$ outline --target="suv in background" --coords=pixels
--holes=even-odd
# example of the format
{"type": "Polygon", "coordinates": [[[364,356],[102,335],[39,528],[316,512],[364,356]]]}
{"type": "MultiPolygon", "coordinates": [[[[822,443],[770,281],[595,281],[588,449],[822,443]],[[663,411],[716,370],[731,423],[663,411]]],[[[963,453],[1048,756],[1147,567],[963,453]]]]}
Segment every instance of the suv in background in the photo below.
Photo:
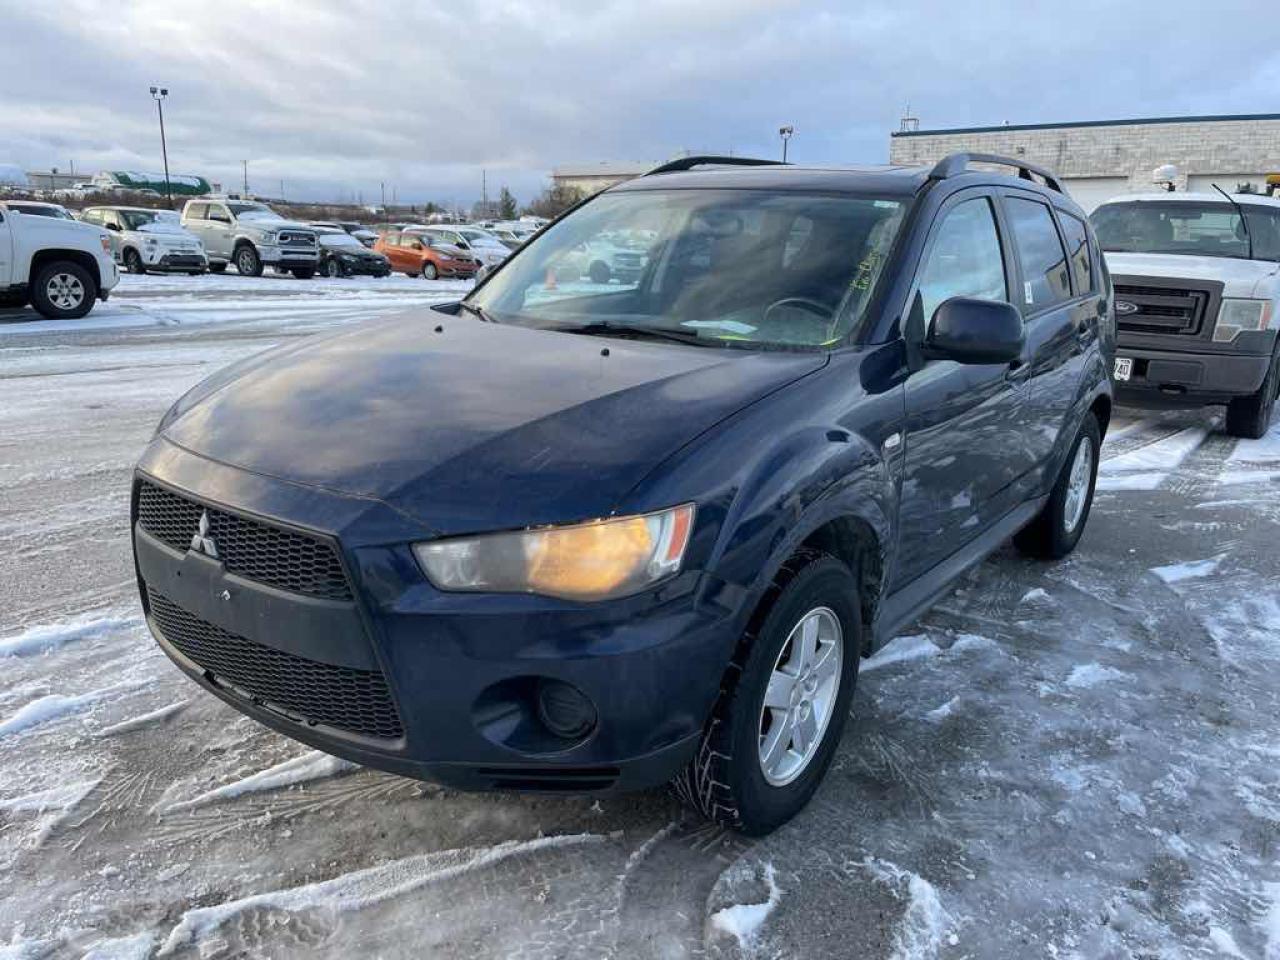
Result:
{"type": "Polygon", "coordinates": [[[316,338],[227,367],[186,394],[164,416],[136,471],[132,508],[133,547],[146,620],[161,646],[193,681],[247,715],[312,746],[372,766],[469,788],[592,793],[647,788],[673,778],[684,800],[707,816],[751,834],[775,829],[807,803],[832,760],[847,717],[861,658],[899,632],[1008,537],[1032,557],[1058,559],[1073,550],[1088,520],[1101,441],[1111,413],[1110,287],[1085,215],[1049,173],[1015,160],[956,154],[932,168],[809,169],[741,159],[685,157],[600,193],[550,225],[462,302],[422,308],[345,337],[316,338]],[[646,237],[649,261],[633,286],[557,284],[553,265],[576,248],[616,234],[646,237]],[[970,168],[970,160],[1014,166],[1019,177],[970,168]]]}
{"type": "Polygon", "coordinates": [[[1269,430],[1280,384],[1280,199],[1252,194],[1164,193],[1123,196],[1100,206],[1090,215],[1114,280],[1119,345],[1115,371],[1116,395],[1121,402],[1150,407],[1226,405],[1226,431],[1236,437],[1259,438],[1269,430]]]}
{"type": "MultiPolygon", "coordinates": [[[[474,278],[480,268],[479,261],[466,252],[439,239],[420,232],[413,233],[383,232],[375,244],[372,250],[386,257],[394,271],[431,280],[439,278],[474,278]]],[[[412,228],[419,231],[426,228],[412,228]]]]}
{"type": "Polygon", "coordinates": [[[243,276],[260,276],[265,266],[271,266],[279,272],[289,272],[301,280],[313,277],[318,265],[318,248],[315,230],[308,225],[283,218],[263,203],[232,198],[203,197],[188,200],[182,212],[181,225],[195,235],[204,246],[210,272],[223,272],[231,262],[243,276]]]}
{"type": "Polygon", "coordinates": [[[200,241],[191,233],[182,228],[178,215],[172,211],[120,206],[86,208],[80,215],[81,221],[103,227],[110,233],[115,258],[129,273],[142,274],[149,271],[166,272],[181,272],[196,275],[204,273],[207,267],[207,259],[200,241]]]}

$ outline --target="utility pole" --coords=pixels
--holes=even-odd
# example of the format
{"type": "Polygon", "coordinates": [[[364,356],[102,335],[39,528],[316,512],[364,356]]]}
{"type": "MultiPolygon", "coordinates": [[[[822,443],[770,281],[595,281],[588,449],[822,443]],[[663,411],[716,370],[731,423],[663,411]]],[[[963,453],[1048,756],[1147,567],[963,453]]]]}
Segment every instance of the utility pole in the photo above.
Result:
{"type": "Polygon", "coordinates": [[[482,201],[483,207],[487,210],[488,199],[487,198],[487,170],[482,168],[482,201]]]}
{"type": "Polygon", "coordinates": [[[285,197],[284,182],[282,178],[280,181],[280,199],[283,204],[285,197]]]}
{"type": "Polygon", "coordinates": [[[242,198],[248,199],[247,163],[247,160],[242,160],[243,179],[242,180],[242,198]]]}
{"type": "Polygon", "coordinates": [[[163,116],[162,102],[168,95],[168,89],[151,86],[150,92],[157,105],[162,146],[162,152],[165,180],[166,203],[169,209],[172,209],[172,198],[169,171],[167,160],[167,148],[163,116]]]}
{"type": "Polygon", "coordinates": [[[380,181],[380,192],[381,208],[383,215],[384,230],[387,227],[389,222],[385,199],[385,184],[380,181]]]}
{"type": "Polygon", "coordinates": [[[787,158],[788,142],[794,132],[794,127],[790,125],[786,125],[779,128],[779,135],[782,140],[782,162],[786,164],[787,158]]]}

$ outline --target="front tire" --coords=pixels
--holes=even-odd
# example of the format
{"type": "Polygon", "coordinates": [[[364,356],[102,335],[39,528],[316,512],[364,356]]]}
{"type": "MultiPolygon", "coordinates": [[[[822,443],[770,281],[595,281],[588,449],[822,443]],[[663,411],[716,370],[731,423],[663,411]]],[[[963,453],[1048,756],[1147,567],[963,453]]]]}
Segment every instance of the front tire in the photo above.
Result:
{"type": "Polygon", "coordinates": [[[1064,557],[1074,549],[1088,520],[1095,489],[1101,437],[1096,416],[1091,412],[1086,415],[1066,460],[1061,468],[1047,502],[1036,517],[1014,537],[1015,546],[1026,555],[1039,559],[1054,560],[1064,557]]]}
{"type": "Polygon", "coordinates": [[[131,248],[127,248],[124,252],[123,259],[123,264],[127,272],[131,274],[144,274],[146,271],[140,254],[135,250],[131,248]]]}
{"type": "Polygon", "coordinates": [[[672,784],[679,798],[704,816],[748,835],[764,835],[788,821],[806,805],[825,774],[841,736],[856,681],[862,643],[858,582],[845,564],[824,553],[803,549],[783,565],[762,603],[763,617],[749,630],[728,672],[695,756],[672,784]]]}
{"type": "Polygon", "coordinates": [[[436,280],[439,275],[438,269],[432,261],[426,261],[421,268],[421,275],[423,279],[432,280],[436,280]]]}
{"type": "Polygon", "coordinates": [[[333,278],[341,278],[344,274],[341,265],[336,258],[330,258],[325,262],[324,273],[326,277],[333,278]]]}
{"type": "Polygon", "coordinates": [[[88,314],[92,308],[98,293],[97,283],[85,268],[71,261],[56,261],[47,265],[40,270],[31,291],[31,301],[36,310],[48,319],[79,319],[88,314]]]}
{"type": "Polygon", "coordinates": [[[235,253],[235,262],[237,270],[241,275],[259,277],[263,272],[263,264],[255,248],[251,245],[246,243],[237,249],[235,253]]]}
{"type": "Polygon", "coordinates": [[[1272,359],[1268,373],[1259,391],[1254,396],[1232,400],[1227,406],[1226,429],[1230,435],[1241,438],[1258,439],[1266,434],[1270,426],[1277,397],[1280,392],[1280,353],[1272,359]]]}

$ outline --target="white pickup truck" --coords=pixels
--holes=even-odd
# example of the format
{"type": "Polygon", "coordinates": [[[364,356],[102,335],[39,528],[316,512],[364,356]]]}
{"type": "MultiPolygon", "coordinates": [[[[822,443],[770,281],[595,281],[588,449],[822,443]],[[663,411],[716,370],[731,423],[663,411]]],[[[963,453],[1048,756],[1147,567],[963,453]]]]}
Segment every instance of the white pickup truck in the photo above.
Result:
{"type": "Polygon", "coordinates": [[[105,301],[119,279],[109,236],[104,229],[60,216],[34,212],[36,208],[50,205],[0,200],[0,306],[23,306],[30,302],[40,314],[51,319],[77,319],[89,313],[97,299],[105,301]],[[33,211],[24,214],[24,206],[33,211]]]}
{"type": "Polygon", "coordinates": [[[1280,386],[1280,200],[1258,195],[1184,192],[1120,196],[1100,206],[1090,215],[1114,283],[1117,342],[1115,365],[1116,400],[1147,407],[1226,405],[1226,430],[1234,436],[1258,438],[1268,431],[1280,386]]]}

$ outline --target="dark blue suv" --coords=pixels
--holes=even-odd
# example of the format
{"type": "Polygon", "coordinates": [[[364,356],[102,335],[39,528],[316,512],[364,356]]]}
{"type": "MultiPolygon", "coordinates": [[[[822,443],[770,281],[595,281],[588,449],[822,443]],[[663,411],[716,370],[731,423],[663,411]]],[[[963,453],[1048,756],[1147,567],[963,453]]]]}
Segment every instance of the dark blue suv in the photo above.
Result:
{"type": "Polygon", "coordinates": [[[813,169],[722,158],[686,158],[593,197],[547,227],[462,301],[287,346],[221,371],[175,403],[137,466],[132,515],[137,574],[149,625],[167,655],[211,693],[288,736],[370,766],[468,788],[576,792],[637,789],[674,780],[678,793],[706,815],[751,834],[770,830],[799,811],[822,779],[844,725],[860,659],[922,612],[960,575],[1009,537],[1033,557],[1060,558],[1074,547],[1089,516],[1098,452],[1111,410],[1111,286],[1085,216],[1046,171],[992,156],[954,155],[930,168],[813,169]],[[600,260],[634,266],[605,277],[590,266],[600,260]]]}

